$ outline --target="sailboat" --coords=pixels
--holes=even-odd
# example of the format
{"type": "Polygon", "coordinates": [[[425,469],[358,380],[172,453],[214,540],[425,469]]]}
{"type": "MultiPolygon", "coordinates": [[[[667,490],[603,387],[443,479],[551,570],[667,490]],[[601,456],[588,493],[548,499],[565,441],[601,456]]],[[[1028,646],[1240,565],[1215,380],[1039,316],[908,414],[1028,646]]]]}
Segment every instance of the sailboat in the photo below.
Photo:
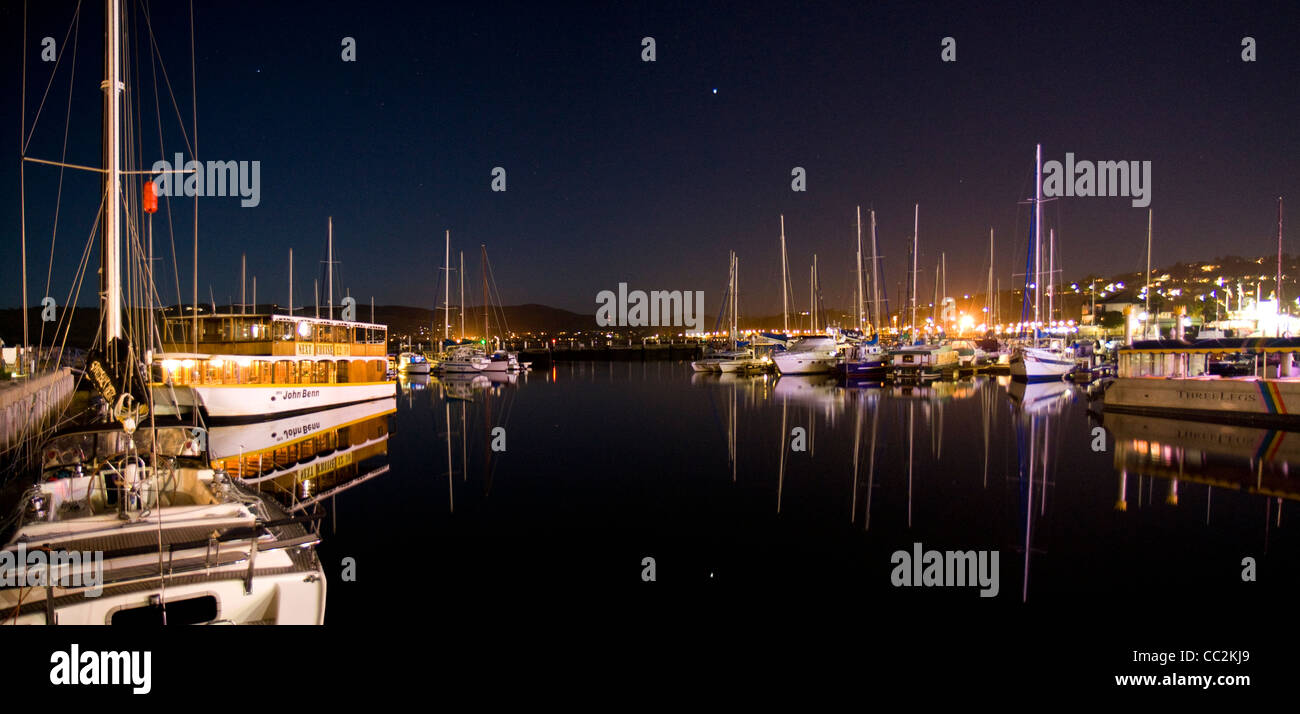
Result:
{"type": "Polygon", "coordinates": [[[732,345],[731,358],[722,360],[717,364],[722,373],[741,373],[762,371],[769,366],[770,361],[756,357],[752,348],[737,349],[738,343],[736,337],[738,333],[738,310],[739,260],[733,251],[731,257],[731,279],[729,303],[731,319],[729,329],[732,345]]]}
{"type": "MultiPolygon", "coordinates": [[[[889,367],[889,361],[880,344],[879,337],[879,302],[878,279],[876,275],[876,225],[874,209],[870,213],[871,225],[871,238],[873,277],[871,282],[873,314],[872,325],[874,334],[871,340],[859,339],[852,339],[850,349],[838,366],[839,371],[847,378],[866,380],[882,380],[886,377],[889,367]]],[[[860,334],[865,328],[864,292],[863,283],[861,233],[861,216],[859,207],[857,213],[857,285],[859,325],[860,334]]]]}
{"type": "MultiPolygon", "coordinates": [[[[0,624],[182,624],[213,623],[322,624],[326,595],[325,573],[314,549],[320,537],[270,499],[262,498],[212,463],[206,428],[162,419],[153,404],[150,411],[113,409],[116,419],[63,431],[41,446],[39,473],[20,501],[13,520],[17,527],[2,550],[0,581],[19,586],[0,586],[0,624]],[[46,552],[44,567],[31,567],[38,550],[46,552]]],[[[123,337],[122,224],[122,107],[125,91],[121,0],[106,0],[104,148],[104,227],[101,235],[104,361],[93,360],[89,370],[101,395],[124,407],[128,392],[119,393],[106,363],[120,375],[141,371],[137,347],[123,337]]],[[[191,355],[216,371],[209,355],[191,355]]]]}
{"type": "Polygon", "coordinates": [[[729,255],[729,277],[727,295],[724,309],[729,316],[728,335],[728,349],[704,354],[700,359],[692,361],[692,369],[697,372],[719,372],[736,373],[758,368],[761,363],[755,358],[753,349],[741,348],[737,339],[737,327],[736,292],[738,261],[733,251],[729,255]]]}
{"type": "MultiPolygon", "coordinates": [[[[1031,344],[1019,346],[1010,359],[1010,367],[1012,378],[1019,381],[1036,381],[1059,380],[1075,369],[1075,356],[1064,345],[1062,340],[1052,340],[1050,344],[1044,345],[1039,337],[1041,296],[1043,276],[1041,254],[1042,238],[1041,233],[1042,175],[1041,144],[1036,147],[1035,192],[1033,216],[1033,241],[1031,245],[1033,272],[1027,271],[1027,283],[1032,277],[1033,303],[1033,318],[1032,322],[1033,338],[1031,344]]],[[[1028,306],[1028,288],[1026,294],[1026,309],[1028,306]]]]}
{"type": "MultiPolygon", "coordinates": [[[[510,352],[504,349],[498,349],[486,355],[482,371],[498,373],[514,373],[531,368],[531,363],[519,363],[517,353],[510,352]]],[[[484,342],[491,340],[490,332],[489,317],[491,313],[492,293],[489,289],[488,279],[490,268],[487,257],[485,245],[481,245],[482,274],[484,295],[484,342]]]]}

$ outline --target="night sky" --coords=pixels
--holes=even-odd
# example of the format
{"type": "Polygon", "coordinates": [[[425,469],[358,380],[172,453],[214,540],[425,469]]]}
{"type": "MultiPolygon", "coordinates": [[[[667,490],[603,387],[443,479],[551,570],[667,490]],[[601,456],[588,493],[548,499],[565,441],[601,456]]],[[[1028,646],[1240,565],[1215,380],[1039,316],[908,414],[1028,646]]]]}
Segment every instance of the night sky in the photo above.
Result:
{"type": "MultiPolygon", "coordinates": [[[[946,251],[951,295],[983,286],[989,227],[998,234],[997,274],[1004,288],[1022,280],[1035,143],[1043,143],[1044,159],[1151,160],[1156,263],[1275,251],[1277,195],[1300,207],[1300,15],[1294,3],[1151,4],[973,3],[961,7],[927,3],[601,3],[592,5],[402,2],[196,2],[199,159],[261,161],[261,206],[241,209],[237,198],[204,198],[199,205],[200,300],[238,298],[240,253],[245,251],[263,302],[286,300],[288,248],[295,248],[296,302],[308,302],[332,214],[342,284],[362,301],[433,307],[445,229],[465,255],[470,295],[478,296],[479,244],[486,244],[503,299],[594,313],[596,293],[627,281],[632,288],[704,290],[711,315],[726,281],[728,250],[740,256],[742,312],[780,312],[779,214],[784,213],[796,304],[807,307],[809,263],[818,253],[826,303],[851,304],[854,205],[876,208],[890,294],[904,278],[913,202],[920,202],[922,297],[928,299],[935,262],[946,251]],[[494,166],[507,169],[507,192],[489,190],[494,166]],[[1242,62],[1242,36],[1255,37],[1258,61],[1242,62]],[[807,192],[791,191],[791,168],[807,170],[807,192]],[[943,37],[956,38],[957,62],[941,62],[943,37]],[[340,60],[344,36],[356,38],[357,62],[340,60]],[[642,37],[656,38],[656,62],[642,62],[642,37]]],[[[1066,198],[1044,206],[1048,226],[1057,228],[1065,276],[1140,270],[1145,258],[1146,212],[1123,198],[1066,198]]],[[[0,12],[5,37],[0,126],[9,158],[0,174],[3,306],[19,305],[19,145],[23,4],[7,0],[0,12]]],[[[103,8],[89,0],[82,6],[66,161],[99,165],[103,8]]],[[[99,178],[70,170],[64,179],[50,295],[64,296],[96,215],[99,178]]],[[[44,297],[59,173],[56,168],[27,165],[28,301],[44,297]]],[[[188,7],[180,2],[155,2],[151,23],[188,132],[192,130],[188,7]]],[[[41,37],[54,36],[62,52],[75,1],[41,0],[28,9],[26,103],[29,128],[54,66],[40,61],[41,37]]],[[[160,151],[148,48],[141,44],[140,122],[145,166],[185,148],[166,87],[159,90],[165,151],[160,151]]],[[[70,52],[55,78],[27,155],[59,160],[68,108],[70,52]]],[[[182,295],[190,299],[191,200],[172,201],[182,295]]],[[[162,295],[176,298],[165,207],[153,219],[162,295]]],[[[1289,219],[1287,250],[1296,253],[1294,220],[1289,219]]],[[[94,304],[92,281],[80,303],[94,304]]]]}

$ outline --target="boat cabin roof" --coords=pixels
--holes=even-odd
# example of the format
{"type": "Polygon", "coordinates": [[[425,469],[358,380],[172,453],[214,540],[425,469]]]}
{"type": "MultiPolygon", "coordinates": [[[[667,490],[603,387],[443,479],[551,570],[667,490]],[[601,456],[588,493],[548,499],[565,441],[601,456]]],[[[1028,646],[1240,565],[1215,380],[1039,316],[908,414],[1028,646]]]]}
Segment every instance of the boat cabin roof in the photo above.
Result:
{"type": "Polygon", "coordinates": [[[1300,352],[1300,338],[1289,337],[1287,338],[1228,338],[1203,340],[1192,342],[1177,340],[1154,340],[1136,341],[1132,345],[1121,347],[1120,352],[1158,353],[1163,354],[1180,353],[1213,353],[1236,352],[1251,354],[1275,352],[1300,352]]]}
{"type": "MultiPolygon", "coordinates": [[[[242,319],[248,321],[268,320],[272,322],[285,322],[298,323],[303,322],[320,325],[334,325],[386,330],[388,326],[383,324],[353,321],[335,320],[305,316],[268,313],[214,313],[196,316],[199,321],[219,319],[242,319]]],[[[168,322],[188,322],[197,318],[191,316],[170,316],[166,318],[168,322]]]]}

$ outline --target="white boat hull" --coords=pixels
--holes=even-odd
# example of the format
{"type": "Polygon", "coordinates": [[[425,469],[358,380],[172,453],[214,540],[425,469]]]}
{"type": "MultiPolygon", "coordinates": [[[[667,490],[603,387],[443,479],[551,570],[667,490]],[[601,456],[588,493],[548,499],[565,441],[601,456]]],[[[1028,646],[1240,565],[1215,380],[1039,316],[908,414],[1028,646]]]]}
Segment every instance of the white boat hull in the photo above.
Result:
{"type": "Polygon", "coordinates": [[[837,356],[820,356],[796,353],[783,353],[773,357],[777,370],[782,374],[817,374],[828,373],[834,370],[838,361],[837,356]]]}
{"type": "Polygon", "coordinates": [[[1020,351],[1012,357],[1010,365],[1011,376],[1015,379],[1026,381],[1040,381],[1060,379],[1075,369],[1075,363],[1072,357],[1043,350],[1028,349],[1020,351]]]}
{"type": "MultiPolygon", "coordinates": [[[[211,597],[216,600],[217,622],[231,624],[323,625],[326,587],[324,573],[318,570],[314,579],[299,571],[276,574],[259,573],[252,581],[251,590],[246,593],[244,579],[249,568],[246,563],[209,569],[210,580],[187,584],[166,583],[165,600],[173,603],[200,597],[211,597]],[[213,577],[223,571],[229,574],[224,580],[213,577]]],[[[55,622],[59,625],[108,625],[118,611],[150,607],[150,598],[163,595],[162,589],[148,587],[140,589],[138,585],[130,592],[113,596],[108,588],[100,597],[76,597],[54,607],[55,622]]],[[[5,620],[5,624],[46,625],[46,615],[43,609],[38,612],[28,611],[13,619],[5,620]]],[[[0,594],[0,607],[6,607],[7,615],[16,604],[18,591],[13,589],[14,604],[0,594]]],[[[258,554],[258,565],[273,560],[265,554],[258,554]]],[[[64,589],[55,589],[58,595],[68,594],[64,589]]],[[[172,557],[180,558],[179,552],[172,557]]]]}
{"type": "Polygon", "coordinates": [[[155,411],[161,415],[172,415],[189,411],[198,406],[212,419],[232,419],[250,417],[258,417],[321,409],[396,396],[396,381],[349,384],[285,385],[213,385],[179,386],[156,385],[152,387],[155,411]]]}

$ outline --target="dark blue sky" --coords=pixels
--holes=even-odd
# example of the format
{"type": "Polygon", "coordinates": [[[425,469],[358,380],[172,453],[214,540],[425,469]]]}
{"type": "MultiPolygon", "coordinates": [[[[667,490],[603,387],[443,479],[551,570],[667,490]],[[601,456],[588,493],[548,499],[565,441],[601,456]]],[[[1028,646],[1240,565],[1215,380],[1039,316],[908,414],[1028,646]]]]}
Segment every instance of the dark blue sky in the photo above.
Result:
{"type": "MultiPolygon", "coordinates": [[[[362,301],[433,306],[445,228],[465,256],[473,295],[478,296],[478,245],[485,242],[505,303],[537,302],[594,313],[596,293],[624,281],[639,289],[704,289],[711,313],[725,284],[729,249],[740,255],[743,312],[780,311],[778,216],[784,212],[796,300],[806,308],[808,266],[817,252],[827,303],[850,304],[854,205],[875,206],[889,284],[903,281],[913,202],[921,203],[922,297],[941,251],[948,255],[949,293],[973,292],[983,283],[989,226],[998,236],[998,277],[1009,287],[1022,269],[1035,142],[1049,159],[1151,160],[1156,263],[1274,250],[1276,196],[1300,206],[1300,48],[1295,3],[1188,5],[997,3],[968,4],[623,3],[575,4],[198,2],[196,10],[199,159],[261,161],[261,206],[241,209],[236,198],[203,198],[199,208],[200,298],[237,296],[240,253],[246,252],[263,301],[285,301],[287,249],[296,250],[297,301],[308,301],[332,214],[342,282],[362,301]],[[957,62],[940,62],[942,37],[957,38],[957,62]],[[508,191],[489,191],[492,167],[507,169],[508,191]],[[1241,37],[1258,41],[1258,62],[1241,62],[1241,37]],[[358,62],[342,63],[340,40],[356,37],[358,62]],[[790,191],[791,168],[807,169],[807,192],[790,191]],[[657,39],[657,62],[641,62],[643,36],[657,39]]],[[[1147,215],[1123,198],[1069,198],[1047,205],[1067,277],[1141,268],[1147,215]]],[[[0,10],[5,39],[0,124],[10,158],[0,172],[0,224],[5,225],[0,305],[17,305],[22,4],[12,0],[0,10]]],[[[99,164],[102,6],[90,1],[82,9],[67,161],[99,164]]],[[[64,296],[96,215],[98,177],[69,171],[64,180],[50,294],[64,296]]],[[[45,296],[58,170],[27,166],[29,300],[45,296]]],[[[154,2],[153,27],[187,127],[191,124],[188,11],[183,3],[154,2]]],[[[30,127],[54,65],[38,61],[42,36],[64,37],[76,2],[34,1],[27,27],[27,123],[30,127]]],[[[142,45],[141,121],[144,165],[185,149],[166,88],[160,96],[166,150],[160,153],[147,48],[142,45]]],[[[27,154],[58,160],[68,105],[69,55],[65,55],[27,154]]],[[[190,296],[191,200],[172,204],[183,296],[190,296]]],[[[175,297],[164,210],[153,218],[162,294],[175,297]]],[[[93,303],[90,282],[81,303],[93,303]]]]}

